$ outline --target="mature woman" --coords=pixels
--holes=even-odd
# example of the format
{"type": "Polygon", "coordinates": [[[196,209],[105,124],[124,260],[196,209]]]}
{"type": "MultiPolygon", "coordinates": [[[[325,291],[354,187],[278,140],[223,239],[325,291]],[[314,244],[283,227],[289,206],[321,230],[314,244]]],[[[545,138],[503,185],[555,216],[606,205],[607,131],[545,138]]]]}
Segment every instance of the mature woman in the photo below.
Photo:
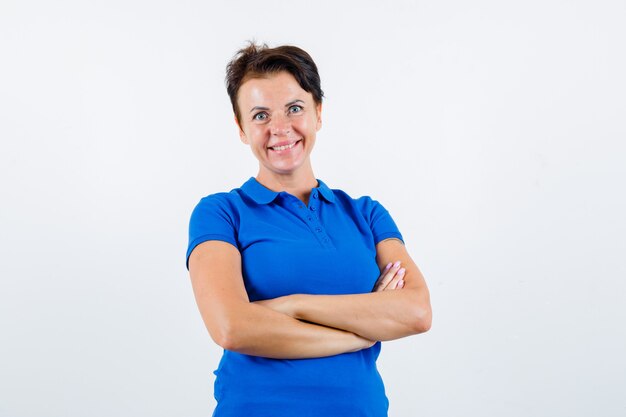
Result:
{"type": "Polygon", "coordinates": [[[230,192],[209,195],[199,202],[191,217],[187,260],[197,304],[212,339],[225,350],[215,375],[216,416],[377,416],[387,416],[388,402],[376,364],[382,342],[428,331],[432,322],[429,295],[423,276],[408,254],[395,223],[382,205],[368,197],[353,198],[340,189],[331,189],[314,175],[310,158],[322,120],[322,93],[317,67],[307,52],[292,46],[271,47],[251,45],[239,51],[227,67],[227,87],[242,143],[249,145],[259,164],[258,174],[230,192]]]}

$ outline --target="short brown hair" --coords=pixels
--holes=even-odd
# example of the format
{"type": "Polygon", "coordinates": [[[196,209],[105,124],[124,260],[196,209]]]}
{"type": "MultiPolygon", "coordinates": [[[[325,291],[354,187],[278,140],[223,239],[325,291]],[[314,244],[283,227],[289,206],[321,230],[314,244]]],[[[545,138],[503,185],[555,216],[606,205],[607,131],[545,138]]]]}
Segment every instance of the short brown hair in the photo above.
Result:
{"type": "Polygon", "coordinates": [[[316,104],[321,104],[323,93],[317,67],[310,55],[305,51],[295,46],[287,45],[271,48],[264,44],[260,45],[250,42],[248,46],[239,50],[228,64],[226,70],[226,86],[236,118],[240,122],[240,113],[237,103],[237,94],[242,84],[250,78],[260,77],[281,71],[287,71],[296,79],[302,89],[311,93],[316,104]]]}

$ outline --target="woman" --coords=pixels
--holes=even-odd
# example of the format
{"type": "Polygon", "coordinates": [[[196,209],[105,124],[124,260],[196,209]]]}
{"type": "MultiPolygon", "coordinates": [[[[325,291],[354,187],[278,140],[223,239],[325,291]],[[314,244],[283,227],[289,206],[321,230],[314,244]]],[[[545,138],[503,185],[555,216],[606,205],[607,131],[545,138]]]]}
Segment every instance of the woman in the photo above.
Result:
{"type": "Polygon", "coordinates": [[[376,363],[382,342],[428,331],[431,321],[429,293],[421,273],[405,249],[400,232],[386,210],[370,197],[352,198],[343,191],[330,188],[314,176],[310,157],[322,120],[322,92],[316,65],[306,52],[294,46],[271,47],[251,45],[239,51],[227,67],[227,87],[242,143],[249,145],[259,164],[258,175],[231,192],[214,194],[202,199],[191,216],[187,262],[197,303],[211,338],[225,350],[215,375],[216,416],[387,416],[388,403],[376,363]]]}

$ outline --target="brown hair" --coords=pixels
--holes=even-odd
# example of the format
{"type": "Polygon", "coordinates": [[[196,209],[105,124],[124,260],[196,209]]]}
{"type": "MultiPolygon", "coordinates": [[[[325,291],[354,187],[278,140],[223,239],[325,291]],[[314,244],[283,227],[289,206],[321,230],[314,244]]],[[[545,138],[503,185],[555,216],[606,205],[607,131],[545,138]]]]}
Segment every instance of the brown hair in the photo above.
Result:
{"type": "Polygon", "coordinates": [[[302,89],[311,93],[316,104],[321,104],[323,96],[317,67],[309,54],[303,50],[295,46],[286,45],[273,48],[269,48],[266,44],[257,45],[251,41],[248,46],[239,50],[228,64],[226,70],[226,86],[237,121],[241,122],[239,109],[237,105],[237,94],[242,84],[250,78],[260,77],[281,71],[287,71],[296,79],[302,89]]]}

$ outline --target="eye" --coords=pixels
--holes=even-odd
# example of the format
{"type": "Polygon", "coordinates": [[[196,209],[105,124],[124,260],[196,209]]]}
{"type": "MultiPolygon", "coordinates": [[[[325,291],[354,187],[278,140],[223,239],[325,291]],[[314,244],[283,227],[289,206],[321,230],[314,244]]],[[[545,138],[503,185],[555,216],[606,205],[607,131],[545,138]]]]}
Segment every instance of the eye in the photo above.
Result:
{"type": "Polygon", "coordinates": [[[303,110],[302,106],[298,105],[293,105],[289,107],[289,112],[292,113],[298,113],[302,111],[303,110]]]}
{"type": "Polygon", "coordinates": [[[268,114],[265,112],[258,112],[260,113],[256,113],[253,117],[253,120],[258,121],[264,121],[268,118],[268,114]]]}

